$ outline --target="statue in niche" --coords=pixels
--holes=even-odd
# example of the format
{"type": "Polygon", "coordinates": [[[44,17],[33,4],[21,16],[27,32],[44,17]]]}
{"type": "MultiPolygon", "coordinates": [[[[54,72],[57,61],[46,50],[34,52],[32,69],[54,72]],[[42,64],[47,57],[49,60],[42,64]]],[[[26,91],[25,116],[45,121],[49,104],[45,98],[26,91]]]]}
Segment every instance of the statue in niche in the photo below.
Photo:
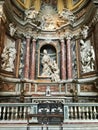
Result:
{"type": "Polygon", "coordinates": [[[49,55],[48,54],[46,49],[45,48],[43,52],[44,54],[44,55],[42,59],[43,71],[42,76],[50,76],[52,72],[51,71],[50,65],[51,63],[51,59],[49,55]]]}
{"type": "Polygon", "coordinates": [[[90,40],[89,40],[85,42],[82,40],[80,41],[81,47],[80,52],[81,56],[81,60],[83,72],[86,73],[87,72],[94,71],[95,67],[95,63],[94,65],[95,59],[95,55],[93,46],[90,45],[90,40]]]}
{"type": "Polygon", "coordinates": [[[32,20],[36,18],[36,15],[39,13],[33,8],[35,7],[31,7],[30,9],[25,11],[25,19],[31,19],[32,20]]]}
{"type": "Polygon", "coordinates": [[[15,33],[17,29],[17,27],[12,23],[9,24],[10,31],[10,35],[13,36],[14,36],[15,33]]]}
{"type": "Polygon", "coordinates": [[[1,67],[2,69],[10,72],[13,72],[14,66],[14,62],[16,55],[16,51],[15,47],[11,46],[12,47],[6,47],[3,49],[3,53],[1,55],[2,60],[1,67]]]}
{"type": "Polygon", "coordinates": [[[46,49],[45,48],[43,52],[44,54],[44,55],[42,59],[43,71],[41,76],[50,77],[51,79],[51,81],[55,81],[56,82],[60,81],[59,72],[59,70],[55,60],[53,62],[53,58],[52,60],[48,54],[46,49]]]}

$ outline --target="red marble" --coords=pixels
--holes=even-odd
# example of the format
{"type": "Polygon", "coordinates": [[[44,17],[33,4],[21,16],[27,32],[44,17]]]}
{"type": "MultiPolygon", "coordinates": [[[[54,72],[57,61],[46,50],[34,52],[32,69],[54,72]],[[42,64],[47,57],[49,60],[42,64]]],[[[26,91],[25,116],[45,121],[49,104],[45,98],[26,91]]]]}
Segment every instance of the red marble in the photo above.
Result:
{"type": "Polygon", "coordinates": [[[30,75],[30,79],[34,79],[35,77],[35,71],[36,57],[36,52],[35,54],[36,50],[36,40],[34,38],[32,41],[32,46],[31,59],[31,66],[30,75]]]}
{"type": "Polygon", "coordinates": [[[71,51],[71,47],[70,38],[67,38],[66,44],[67,54],[67,77],[68,79],[72,79],[72,60],[71,51]]]}
{"type": "Polygon", "coordinates": [[[61,77],[62,79],[66,79],[66,56],[65,53],[66,55],[65,46],[65,41],[63,40],[61,40],[61,77]]]}
{"type": "Polygon", "coordinates": [[[29,66],[30,54],[30,39],[29,36],[26,40],[26,52],[25,59],[25,63],[24,76],[25,78],[29,78],[29,66]]]}

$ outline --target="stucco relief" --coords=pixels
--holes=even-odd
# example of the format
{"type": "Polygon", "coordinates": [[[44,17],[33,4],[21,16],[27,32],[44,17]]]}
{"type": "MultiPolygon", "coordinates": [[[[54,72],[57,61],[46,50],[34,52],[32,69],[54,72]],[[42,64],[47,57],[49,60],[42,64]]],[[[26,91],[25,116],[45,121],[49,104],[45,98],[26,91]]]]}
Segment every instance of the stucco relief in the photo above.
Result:
{"type": "Polygon", "coordinates": [[[25,11],[25,19],[31,19],[31,20],[35,19],[38,13],[39,12],[35,11],[34,7],[31,7],[31,8],[25,11]]]}
{"type": "Polygon", "coordinates": [[[75,18],[74,14],[69,10],[70,9],[64,8],[62,12],[59,14],[61,18],[65,19],[63,20],[68,20],[70,22],[74,22],[76,18],[75,18]]]}
{"type": "Polygon", "coordinates": [[[15,42],[14,42],[9,39],[7,39],[7,44],[5,46],[1,55],[2,60],[1,61],[1,66],[2,70],[9,71],[9,72],[13,72],[14,68],[14,61],[16,57],[16,51],[15,46],[15,42]]]}
{"type": "Polygon", "coordinates": [[[88,35],[89,27],[85,25],[83,25],[83,27],[81,29],[82,39],[80,41],[81,48],[80,49],[81,59],[82,69],[83,73],[85,73],[90,72],[95,70],[95,54],[93,46],[91,45],[91,41],[89,40],[87,40],[88,35]]]}

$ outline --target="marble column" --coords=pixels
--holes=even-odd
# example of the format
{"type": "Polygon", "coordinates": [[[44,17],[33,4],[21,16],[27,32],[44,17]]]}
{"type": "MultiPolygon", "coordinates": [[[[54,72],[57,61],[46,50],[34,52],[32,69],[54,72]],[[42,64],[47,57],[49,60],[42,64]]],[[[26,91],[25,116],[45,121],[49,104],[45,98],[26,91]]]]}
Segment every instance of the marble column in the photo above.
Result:
{"type": "Polygon", "coordinates": [[[20,59],[21,46],[21,39],[20,38],[16,40],[17,49],[17,53],[16,66],[15,65],[16,69],[16,77],[20,76],[19,75],[19,71],[20,59]]]}
{"type": "Polygon", "coordinates": [[[30,36],[26,37],[26,46],[25,59],[25,63],[24,74],[24,78],[29,78],[29,69],[30,55],[30,37],[28,37],[30,36]]]}
{"type": "Polygon", "coordinates": [[[35,77],[35,67],[36,61],[35,63],[36,59],[36,40],[34,39],[33,38],[32,43],[31,56],[31,66],[30,75],[30,79],[34,79],[35,77]]]}
{"type": "Polygon", "coordinates": [[[62,38],[61,43],[61,79],[66,79],[66,56],[65,53],[66,55],[65,46],[65,42],[62,38]]]}
{"type": "Polygon", "coordinates": [[[69,34],[66,38],[66,44],[67,58],[67,77],[68,79],[72,79],[72,62],[71,49],[71,40],[72,36],[70,35],[69,34]]]}

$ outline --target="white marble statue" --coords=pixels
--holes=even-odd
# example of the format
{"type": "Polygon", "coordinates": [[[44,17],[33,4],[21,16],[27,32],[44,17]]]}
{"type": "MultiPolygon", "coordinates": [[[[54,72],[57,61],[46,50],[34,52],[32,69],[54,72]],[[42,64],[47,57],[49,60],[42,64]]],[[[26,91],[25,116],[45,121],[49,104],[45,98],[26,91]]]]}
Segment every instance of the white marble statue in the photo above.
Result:
{"type": "Polygon", "coordinates": [[[59,70],[55,60],[54,59],[52,66],[51,66],[53,74],[52,72],[51,76],[51,80],[56,82],[60,81],[59,72],[59,70]]]}
{"type": "Polygon", "coordinates": [[[16,55],[16,51],[15,47],[11,46],[12,47],[6,47],[3,49],[3,53],[1,55],[2,60],[1,67],[2,69],[10,72],[13,72],[14,66],[14,62],[16,55]]]}
{"type": "Polygon", "coordinates": [[[9,24],[10,31],[10,35],[13,36],[14,36],[15,33],[17,29],[17,27],[12,23],[9,24]]]}
{"type": "Polygon", "coordinates": [[[89,40],[85,42],[83,41],[85,40],[80,40],[81,47],[80,50],[81,57],[82,71],[85,73],[90,72],[95,70],[95,63],[94,65],[95,61],[95,54],[93,46],[91,46],[90,40],[89,40]]]}
{"type": "Polygon", "coordinates": [[[46,49],[44,49],[43,53],[44,55],[42,59],[43,71],[42,76],[50,76],[52,72],[51,71],[50,65],[51,63],[51,59],[49,55],[48,54],[46,49]]]}
{"type": "Polygon", "coordinates": [[[58,82],[60,81],[59,73],[59,69],[57,65],[55,59],[53,62],[53,58],[52,60],[48,54],[46,49],[44,49],[43,54],[44,52],[44,56],[42,58],[42,62],[43,68],[41,76],[48,77],[52,78],[51,79],[51,81],[58,82]]]}

